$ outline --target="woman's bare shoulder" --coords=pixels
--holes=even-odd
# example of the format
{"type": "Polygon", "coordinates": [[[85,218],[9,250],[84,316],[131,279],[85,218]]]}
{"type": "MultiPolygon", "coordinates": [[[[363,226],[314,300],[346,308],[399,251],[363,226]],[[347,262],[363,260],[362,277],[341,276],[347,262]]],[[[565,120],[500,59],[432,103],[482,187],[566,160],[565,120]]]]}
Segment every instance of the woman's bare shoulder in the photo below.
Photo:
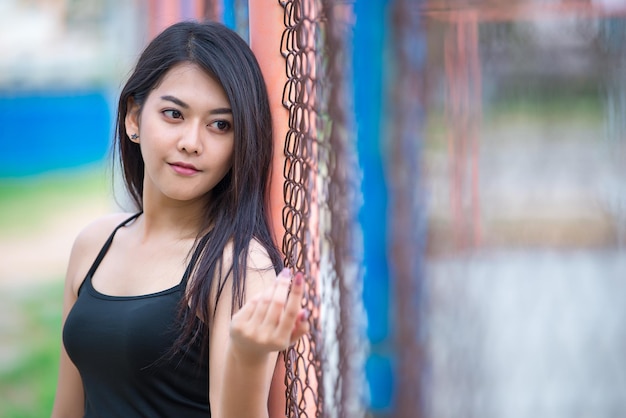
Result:
{"type": "Polygon", "coordinates": [[[75,246],[86,247],[86,250],[93,245],[100,247],[102,246],[108,237],[116,227],[127,219],[128,219],[134,214],[128,213],[115,213],[103,216],[93,221],[84,227],[78,235],[75,241],[75,246]]]}
{"type": "Polygon", "coordinates": [[[263,291],[274,283],[276,276],[275,266],[274,266],[267,250],[258,240],[254,239],[250,241],[247,257],[246,288],[246,300],[263,291]]]}
{"type": "MultiPolygon", "coordinates": [[[[268,252],[262,243],[254,238],[249,242],[246,258],[246,272],[244,273],[246,277],[245,285],[246,300],[263,290],[272,284],[276,277],[276,271],[268,252]]],[[[226,284],[229,291],[222,293],[228,297],[232,285],[231,280],[230,270],[233,262],[233,256],[234,246],[232,240],[225,245],[222,261],[222,273],[223,277],[227,277],[226,284]]]]}
{"type": "Polygon", "coordinates": [[[78,289],[88,270],[102,247],[114,229],[120,224],[133,215],[129,213],[114,213],[99,218],[93,221],[84,227],[77,236],[73,245],[68,266],[67,279],[72,282],[72,287],[78,289]]]}
{"type": "MultiPolygon", "coordinates": [[[[247,266],[249,270],[275,270],[268,252],[264,245],[255,238],[252,238],[249,243],[246,256],[247,260],[247,266]]],[[[225,245],[223,253],[223,265],[225,269],[224,272],[228,271],[233,261],[234,246],[232,240],[229,240],[225,245]]]]}
{"type": "Polygon", "coordinates": [[[271,259],[267,250],[257,239],[252,239],[249,244],[248,257],[248,264],[250,268],[262,270],[272,270],[273,272],[274,267],[272,263],[271,259]]]}

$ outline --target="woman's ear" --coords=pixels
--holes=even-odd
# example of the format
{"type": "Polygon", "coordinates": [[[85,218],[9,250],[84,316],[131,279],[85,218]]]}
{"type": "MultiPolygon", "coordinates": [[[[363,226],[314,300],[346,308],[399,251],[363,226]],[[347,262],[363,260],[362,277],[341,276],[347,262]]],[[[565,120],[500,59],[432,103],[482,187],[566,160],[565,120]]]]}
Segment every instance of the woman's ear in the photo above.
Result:
{"type": "Polygon", "coordinates": [[[139,143],[139,130],[140,108],[138,104],[137,104],[132,97],[129,97],[127,104],[127,110],[125,118],[125,124],[126,132],[128,136],[132,142],[139,143]]]}

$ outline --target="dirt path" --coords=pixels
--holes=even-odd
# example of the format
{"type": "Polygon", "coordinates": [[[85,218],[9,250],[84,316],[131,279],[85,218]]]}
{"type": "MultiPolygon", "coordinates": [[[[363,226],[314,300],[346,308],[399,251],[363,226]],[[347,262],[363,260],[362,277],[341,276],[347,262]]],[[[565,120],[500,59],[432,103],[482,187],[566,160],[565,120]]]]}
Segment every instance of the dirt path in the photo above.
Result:
{"type": "Polygon", "coordinates": [[[66,209],[51,214],[41,227],[34,230],[25,226],[23,231],[0,235],[0,286],[18,286],[22,284],[30,284],[43,281],[60,280],[64,277],[66,266],[74,239],[85,226],[99,216],[114,210],[113,205],[105,198],[87,201],[75,202],[66,209]]]}

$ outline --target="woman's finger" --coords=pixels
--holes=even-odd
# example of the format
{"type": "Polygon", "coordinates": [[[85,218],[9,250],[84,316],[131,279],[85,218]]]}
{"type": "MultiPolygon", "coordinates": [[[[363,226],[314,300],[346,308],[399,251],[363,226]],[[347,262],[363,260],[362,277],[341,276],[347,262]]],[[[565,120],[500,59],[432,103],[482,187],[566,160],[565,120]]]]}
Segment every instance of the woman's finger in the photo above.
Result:
{"type": "Polygon", "coordinates": [[[290,335],[296,322],[298,315],[301,310],[302,300],[304,293],[304,277],[302,273],[298,272],[294,277],[293,282],[289,296],[288,296],[285,308],[281,316],[279,326],[279,332],[283,335],[290,335]]]}
{"type": "Polygon", "coordinates": [[[289,287],[291,283],[291,273],[289,269],[285,268],[277,275],[274,287],[274,291],[271,302],[268,307],[264,320],[265,323],[271,326],[275,326],[279,323],[281,315],[285,307],[285,306],[289,292],[289,287]]]}
{"type": "Polygon", "coordinates": [[[255,302],[255,306],[251,316],[250,316],[249,320],[256,320],[260,324],[263,320],[266,315],[267,309],[271,302],[274,291],[275,285],[269,288],[254,298],[255,302]]]}
{"type": "Polygon", "coordinates": [[[309,310],[302,309],[298,315],[296,323],[292,331],[290,338],[290,345],[295,343],[303,336],[308,333],[310,329],[309,316],[309,310]]]}
{"type": "Polygon", "coordinates": [[[252,316],[253,316],[258,304],[259,297],[255,297],[246,303],[235,315],[237,317],[238,321],[245,322],[249,321],[252,316]]]}

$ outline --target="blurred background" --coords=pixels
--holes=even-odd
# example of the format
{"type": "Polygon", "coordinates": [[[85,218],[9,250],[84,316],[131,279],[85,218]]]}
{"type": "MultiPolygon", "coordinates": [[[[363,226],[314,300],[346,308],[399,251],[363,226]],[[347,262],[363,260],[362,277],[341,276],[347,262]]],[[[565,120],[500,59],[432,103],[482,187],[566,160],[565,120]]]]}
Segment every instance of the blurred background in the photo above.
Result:
{"type": "MultiPolygon", "coordinates": [[[[407,47],[414,51],[420,124],[411,134],[416,146],[415,187],[422,203],[425,225],[419,228],[419,317],[410,317],[419,333],[419,409],[414,416],[502,418],[533,417],[626,417],[626,159],[626,4],[620,0],[410,1],[408,2],[420,19],[407,47]]],[[[197,16],[193,1],[101,0],[1,0],[0,5],[0,417],[48,417],[56,385],[63,275],[74,237],[92,219],[120,208],[109,158],[117,94],[141,48],[165,22],[197,16]]],[[[399,349],[393,269],[385,239],[376,240],[376,225],[363,223],[366,273],[363,286],[370,349],[365,366],[368,415],[384,417],[395,416],[401,393],[418,389],[401,387],[397,358],[399,349]]],[[[378,77],[381,90],[395,87],[386,75],[393,1],[355,2],[355,49],[371,58],[364,64],[354,61],[354,73],[378,77]],[[380,42],[369,42],[364,32],[381,35],[380,42]]],[[[393,102],[379,94],[375,116],[356,103],[355,117],[362,127],[379,118],[373,129],[375,157],[386,175],[378,177],[364,165],[364,211],[385,218],[385,198],[396,163],[386,141],[393,102]]],[[[245,2],[222,1],[215,17],[245,35],[245,2]]],[[[377,92],[371,83],[356,84],[354,95],[377,92]]]]}
{"type": "Polygon", "coordinates": [[[423,11],[427,57],[422,70],[427,90],[424,96],[425,123],[423,156],[428,225],[425,241],[424,294],[428,319],[423,326],[426,357],[425,416],[450,417],[626,417],[626,308],[622,298],[626,293],[625,213],[626,207],[626,1],[540,1],[484,2],[476,1],[472,7],[454,7],[454,2],[435,2],[423,11]]]}
{"type": "Polygon", "coordinates": [[[0,8],[0,417],[49,417],[56,384],[56,371],[59,353],[60,317],[64,274],[72,243],[77,233],[96,216],[118,209],[113,196],[112,171],[106,163],[113,133],[112,119],[115,109],[115,97],[141,46],[148,36],[143,2],[114,0],[1,0],[0,8]]]}

